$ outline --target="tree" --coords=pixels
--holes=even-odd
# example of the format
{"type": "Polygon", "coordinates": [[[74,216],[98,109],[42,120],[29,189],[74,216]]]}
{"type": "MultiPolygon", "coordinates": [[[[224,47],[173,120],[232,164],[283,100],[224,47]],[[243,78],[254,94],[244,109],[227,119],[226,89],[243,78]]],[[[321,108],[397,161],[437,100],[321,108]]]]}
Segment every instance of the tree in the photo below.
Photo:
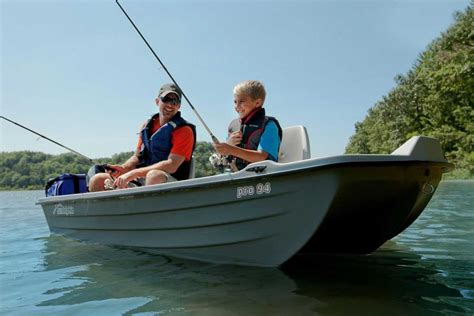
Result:
{"type": "MultiPolygon", "coordinates": [[[[56,177],[61,174],[66,173],[86,173],[91,166],[87,161],[80,157],[71,153],[56,155],[50,155],[39,152],[21,151],[15,152],[0,152],[0,190],[31,189],[43,189],[48,179],[56,177]]],[[[196,163],[196,177],[201,177],[216,174],[216,170],[212,167],[208,161],[209,156],[215,151],[211,143],[202,142],[198,142],[195,149],[194,156],[196,163]]],[[[110,158],[100,158],[94,160],[100,163],[120,164],[125,162],[134,152],[124,152],[112,155],[110,158]]]]}
{"type": "Polygon", "coordinates": [[[355,125],[355,134],[351,137],[345,153],[390,153],[413,135],[422,135],[434,137],[440,140],[447,159],[455,163],[457,168],[454,177],[474,178],[473,150],[474,144],[474,51],[473,12],[471,4],[466,10],[455,14],[455,23],[444,33],[430,44],[425,51],[420,54],[412,68],[404,75],[399,75],[395,78],[397,86],[386,96],[368,111],[366,118],[355,125]]]}

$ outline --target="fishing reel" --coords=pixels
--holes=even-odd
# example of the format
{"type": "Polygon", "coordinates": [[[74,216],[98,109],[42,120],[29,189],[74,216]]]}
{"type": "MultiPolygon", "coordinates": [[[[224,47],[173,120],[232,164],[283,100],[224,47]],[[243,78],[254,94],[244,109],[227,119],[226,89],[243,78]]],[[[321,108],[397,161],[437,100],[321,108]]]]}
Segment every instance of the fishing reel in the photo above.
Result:
{"type": "Polygon", "coordinates": [[[235,162],[235,157],[231,156],[224,156],[217,153],[213,153],[209,158],[209,161],[213,167],[217,169],[220,173],[227,172],[233,171],[232,172],[238,171],[235,162]]]}

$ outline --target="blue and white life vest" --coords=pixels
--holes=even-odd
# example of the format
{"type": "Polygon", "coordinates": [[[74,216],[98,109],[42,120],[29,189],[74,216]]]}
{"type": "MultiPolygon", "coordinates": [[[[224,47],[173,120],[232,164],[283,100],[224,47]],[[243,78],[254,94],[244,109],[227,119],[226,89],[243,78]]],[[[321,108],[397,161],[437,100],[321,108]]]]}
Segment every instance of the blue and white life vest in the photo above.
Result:
{"type": "MultiPolygon", "coordinates": [[[[154,120],[159,119],[159,113],[155,114],[149,119],[144,128],[140,131],[142,142],[142,149],[139,155],[140,162],[138,167],[148,166],[168,159],[170,153],[173,145],[171,141],[172,139],[172,132],[176,129],[183,126],[188,126],[192,129],[194,138],[193,148],[193,152],[196,144],[196,127],[182,118],[180,112],[177,112],[175,116],[170,121],[159,128],[155,133],[151,134],[154,120]]],[[[188,179],[190,168],[190,161],[184,161],[180,166],[176,172],[171,175],[177,179],[180,180],[188,179]]]]}

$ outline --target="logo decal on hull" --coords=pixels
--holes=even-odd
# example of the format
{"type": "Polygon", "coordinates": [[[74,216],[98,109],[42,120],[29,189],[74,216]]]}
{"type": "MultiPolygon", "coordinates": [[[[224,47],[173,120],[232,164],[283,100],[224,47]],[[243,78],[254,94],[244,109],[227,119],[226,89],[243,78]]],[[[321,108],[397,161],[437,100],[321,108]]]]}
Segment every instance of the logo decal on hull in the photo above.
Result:
{"type": "Polygon", "coordinates": [[[272,193],[271,192],[271,185],[270,181],[265,183],[258,183],[258,184],[254,186],[250,185],[250,186],[237,187],[237,189],[236,194],[237,198],[241,198],[247,196],[259,195],[272,193]]]}
{"type": "Polygon", "coordinates": [[[434,186],[429,183],[425,183],[422,187],[421,189],[422,193],[429,194],[430,194],[434,193],[435,189],[434,186]]]}
{"type": "Polygon", "coordinates": [[[66,215],[66,216],[70,215],[74,215],[74,207],[72,206],[63,206],[63,205],[59,203],[54,205],[53,215],[57,216],[66,215]]]}

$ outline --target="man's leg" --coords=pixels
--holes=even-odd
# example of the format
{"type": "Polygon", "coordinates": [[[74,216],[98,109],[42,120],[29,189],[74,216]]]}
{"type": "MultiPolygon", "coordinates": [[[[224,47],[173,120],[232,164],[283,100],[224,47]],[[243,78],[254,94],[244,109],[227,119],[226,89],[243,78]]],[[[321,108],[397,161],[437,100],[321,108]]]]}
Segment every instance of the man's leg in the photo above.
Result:
{"type": "Polygon", "coordinates": [[[105,180],[109,179],[112,181],[113,181],[111,177],[108,173],[99,173],[97,174],[96,174],[90,179],[89,184],[89,191],[92,192],[103,191],[105,190],[104,185],[105,180]]]}
{"type": "Polygon", "coordinates": [[[163,171],[159,170],[152,170],[147,173],[146,178],[145,185],[149,185],[162,183],[176,181],[176,179],[167,173],[163,171]]]}

